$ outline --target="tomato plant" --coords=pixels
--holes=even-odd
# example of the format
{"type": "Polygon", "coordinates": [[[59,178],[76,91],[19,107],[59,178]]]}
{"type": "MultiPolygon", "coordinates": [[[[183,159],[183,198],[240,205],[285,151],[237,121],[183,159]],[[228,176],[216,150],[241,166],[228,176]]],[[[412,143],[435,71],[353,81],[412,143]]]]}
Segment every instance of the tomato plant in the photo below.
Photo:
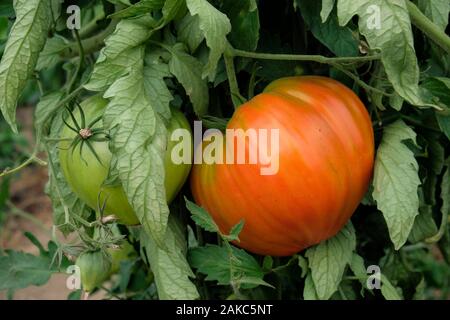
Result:
{"type": "MultiPolygon", "coordinates": [[[[222,230],[228,231],[242,219],[246,221],[240,236],[239,246],[259,254],[280,256],[294,254],[305,248],[329,238],[334,235],[345,225],[366,192],[372,175],[374,150],[373,129],[367,110],[359,99],[352,91],[336,81],[328,78],[305,76],[294,78],[285,78],[274,81],[261,93],[237,109],[227,125],[227,129],[243,129],[246,133],[251,128],[259,130],[279,130],[279,150],[277,160],[277,169],[270,175],[261,175],[261,168],[265,166],[260,157],[257,164],[203,164],[195,166],[192,175],[192,192],[198,204],[207,209],[222,230]]],[[[251,150],[251,142],[246,147],[246,157],[251,151],[260,154],[261,150],[251,150]]],[[[237,140],[234,144],[234,154],[239,153],[237,140]]],[[[258,149],[267,148],[264,143],[259,143],[258,149]]]]}
{"type": "MultiPolygon", "coordinates": [[[[343,300],[420,299],[449,299],[450,275],[450,42],[448,20],[450,5],[448,0],[331,0],[313,1],[291,0],[99,0],[70,2],[66,0],[8,0],[0,4],[0,127],[9,147],[0,151],[0,220],[4,229],[12,225],[11,219],[25,219],[46,234],[26,233],[40,254],[17,251],[18,247],[0,250],[0,290],[13,297],[16,290],[43,285],[57,272],[70,277],[76,261],[101,260],[82,274],[84,289],[104,298],[125,299],[339,299],[343,300]],[[30,166],[49,175],[45,192],[51,201],[51,231],[30,214],[13,192],[30,177],[21,170],[30,166]],[[23,107],[33,108],[33,135],[23,107]],[[238,156],[243,149],[242,162],[227,162],[229,153],[238,156]],[[20,147],[21,134],[29,137],[30,150],[20,147]],[[50,240],[46,247],[36,239],[50,240]]],[[[74,284],[69,298],[81,298],[81,289],[74,284]]],[[[2,242],[12,232],[0,232],[2,242]]],[[[50,217],[43,207],[38,216],[50,217]]]]}
{"type": "MultiPolygon", "coordinates": [[[[99,96],[93,96],[84,101],[80,105],[67,120],[66,124],[61,134],[60,152],[59,153],[61,168],[70,187],[87,205],[94,209],[103,207],[103,214],[113,214],[123,223],[131,225],[140,223],[129,203],[123,190],[120,185],[104,186],[105,179],[108,175],[112,155],[109,150],[108,137],[101,129],[101,118],[108,101],[99,96]],[[83,137],[82,129],[86,129],[83,137]]],[[[164,160],[166,197],[168,202],[172,201],[186,180],[191,167],[190,163],[177,165],[173,163],[170,156],[175,143],[171,140],[168,144],[164,160]]],[[[173,108],[171,121],[168,127],[169,135],[176,129],[183,128],[190,131],[190,126],[182,113],[173,108]]]]}

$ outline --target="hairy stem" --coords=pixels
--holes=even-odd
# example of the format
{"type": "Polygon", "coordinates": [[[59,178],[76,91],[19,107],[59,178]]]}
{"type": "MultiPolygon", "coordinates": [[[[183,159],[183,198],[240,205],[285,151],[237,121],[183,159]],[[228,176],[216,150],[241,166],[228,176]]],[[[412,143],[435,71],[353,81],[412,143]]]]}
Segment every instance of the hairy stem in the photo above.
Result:
{"type": "Polygon", "coordinates": [[[84,52],[83,44],[82,44],[80,36],[77,30],[73,30],[75,31],[73,33],[77,43],[79,55],[79,60],[75,71],[72,78],[69,83],[68,87],[67,88],[67,92],[70,93],[76,81],[80,74],[82,66],[83,66],[84,58],[85,55],[84,52]]]}
{"type": "Polygon", "coordinates": [[[419,29],[431,39],[439,46],[448,53],[450,54],[450,37],[442,30],[435,24],[430,20],[419,10],[415,4],[410,1],[405,1],[410,15],[411,22],[419,29]]]}
{"type": "Polygon", "coordinates": [[[36,146],[33,152],[28,159],[18,166],[12,169],[6,170],[0,173],[0,178],[17,172],[34,162],[38,163],[39,165],[43,165],[43,166],[47,165],[47,163],[37,157],[38,149],[36,146]]]}
{"type": "MultiPolygon", "coordinates": [[[[104,44],[104,40],[114,31],[118,21],[112,20],[108,27],[101,32],[89,38],[82,40],[81,43],[85,54],[89,54],[97,51],[102,48],[104,44]]],[[[67,46],[67,48],[63,50],[60,54],[61,57],[66,58],[72,58],[80,55],[79,44],[75,41],[67,46]]]]}
{"type": "Polygon", "coordinates": [[[229,85],[230,89],[231,98],[235,109],[243,103],[245,102],[245,98],[240,94],[234,64],[233,54],[233,50],[229,44],[224,54],[224,59],[226,70],[229,85]]]}
{"type": "Polygon", "coordinates": [[[371,61],[380,59],[380,55],[373,55],[353,57],[333,57],[331,58],[319,55],[307,55],[285,54],[281,54],[261,53],[245,51],[233,48],[230,48],[230,51],[233,56],[237,56],[257,59],[268,60],[276,60],[299,61],[310,61],[325,64],[348,63],[353,63],[371,61]]]}

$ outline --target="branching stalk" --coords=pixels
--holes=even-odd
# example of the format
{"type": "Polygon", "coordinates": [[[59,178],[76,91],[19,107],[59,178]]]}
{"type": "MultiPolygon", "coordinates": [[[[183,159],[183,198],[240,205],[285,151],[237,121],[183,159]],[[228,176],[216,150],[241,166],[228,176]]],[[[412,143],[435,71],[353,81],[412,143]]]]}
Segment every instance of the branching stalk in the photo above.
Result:
{"type": "Polygon", "coordinates": [[[448,53],[450,54],[450,37],[435,24],[424,15],[417,7],[414,3],[410,1],[405,1],[410,15],[411,22],[419,29],[431,39],[439,46],[448,53]]]}

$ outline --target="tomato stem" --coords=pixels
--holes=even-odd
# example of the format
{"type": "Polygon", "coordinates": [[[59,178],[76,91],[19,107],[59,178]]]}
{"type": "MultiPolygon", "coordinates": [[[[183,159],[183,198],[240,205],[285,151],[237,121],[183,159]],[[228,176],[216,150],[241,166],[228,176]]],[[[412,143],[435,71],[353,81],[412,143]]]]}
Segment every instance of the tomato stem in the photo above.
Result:
{"type": "Polygon", "coordinates": [[[229,85],[230,89],[231,98],[235,109],[245,102],[246,100],[240,93],[236,76],[236,73],[234,65],[234,57],[232,53],[232,48],[230,44],[227,44],[227,47],[224,53],[224,59],[226,70],[229,85]]]}
{"type": "Polygon", "coordinates": [[[325,64],[348,63],[366,62],[369,61],[378,60],[382,57],[379,54],[363,56],[351,57],[327,57],[319,55],[308,55],[286,54],[279,54],[265,53],[253,52],[245,51],[233,48],[230,48],[231,54],[234,56],[244,57],[257,59],[268,60],[275,60],[298,61],[310,61],[325,64]]]}
{"type": "Polygon", "coordinates": [[[410,1],[406,1],[406,5],[410,15],[411,22],[419,29],[431,39],[439,46],[448,53],[450,54],[450,37],[442,30],[435,24],[424,15],[415,4],[410,1]]]}
{"type": "Polygon", "coordinates": [[[83,66],[84,58],[85,57],[83,45],[80,38],[78,31],[76,28],[73,32],[74,37],[76,40],[78,51],[79,52],[78,63],[75,71],[68,85],[67,89],[67,93],[70,93],[76,81],[80,74],[82,66],[83,66]]]}

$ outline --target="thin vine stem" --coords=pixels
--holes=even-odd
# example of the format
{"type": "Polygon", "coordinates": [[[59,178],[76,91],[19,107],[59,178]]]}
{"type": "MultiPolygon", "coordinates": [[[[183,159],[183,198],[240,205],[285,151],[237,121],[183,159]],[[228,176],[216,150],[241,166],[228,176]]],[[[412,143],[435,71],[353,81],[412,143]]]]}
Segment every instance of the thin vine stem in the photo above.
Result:
{"type": "Polygon", "coordinates": [[[450,37],[427,17],[420,11],[414,3],[410,1],[406,1],[407,8],[410,15],[411,21],[415,26],[419,29],[431,39],[439,46],[448,53],[450,54],[450,37]]]}
{"type": "Polygon", "coordinates": [[[227,61],[227,56],[237,57],[236,56],[249,58],[269,60],[305,61],[310,61],[329,65],[337,69],[345,74],[357,83],[361,87],[367,91],[372,91],[387,96],[392,95],[367,84],[356,75],[345,68],[342,64],[347,64],[365,62],[370,62],[381,58],[380,54],[354,57],[327,57],[319,55],[308,55],[286,54],[276,54],[252,52],[236,49],[229,45],[224,55],[225,63],[230,84],[230,90],[234,89],[234,80],[230,76],[234,76],[232,72],[228,70],[227,61]]]}
{"type": "Polygon", "coordinates": [[[232,46],[228,46],[228,47],[224,54],[224,59],[227,76],[230,89],[231,98],[235,109],[247,100],[240,94],[240,93],[236,76],[236,73],[234,65],[234,61],[232,53],[232,49],[228,50],[232,46]]]}
{"type": "Polygon", "coordinates": [[[70,93],[81,71],[81,69],[83,65],[85,55],[83,46],[78,30],[75,29],[73,32],[78,47],[79,57],[78,63],[75,71],[71,79],[67,88],[67,92],[70,93]]]}
{"type": "Polygon", "coordinates": [[[279,54],[265,53],[251,52],[237,49],[233,48],[230,48],[231,54],[234,56],[244,57],[257,59],[268,60],[275,60],[298,61],[310,61],[325,64],[348,63],[354,63],[371,61],[378,60],[382,57],[379,54],[363,56],[353,57],[327,57],[319,55],[308,55],[286,54],[279,54]]]}
{"type": "Polygon", "coordinates": [[[22,163],[16,167],[8,170],[8,169],[0,173],[0,178],[17,172],[34,162],[39,164],[43,166],[47,165],[47,163],[39,158],[37,156],[38,151],[38,147],[36,146],[33,151],[29,158],[22,163]]]}

